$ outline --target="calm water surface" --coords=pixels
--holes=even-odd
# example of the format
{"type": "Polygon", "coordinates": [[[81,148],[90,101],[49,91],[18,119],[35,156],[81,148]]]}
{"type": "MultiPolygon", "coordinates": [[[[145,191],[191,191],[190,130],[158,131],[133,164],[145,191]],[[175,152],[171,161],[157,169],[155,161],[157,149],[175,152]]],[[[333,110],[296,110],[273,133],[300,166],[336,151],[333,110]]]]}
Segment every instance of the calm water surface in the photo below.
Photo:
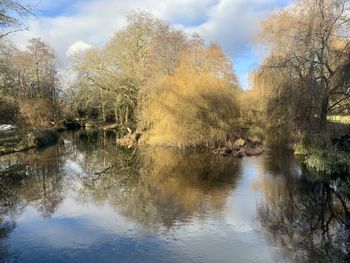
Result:
{"type": "Polygon", "coordinates": [[[12,165],[15,172],[4,174],[0,179],[0,262],[248,262],[350,262],[350,206],[348,200],[326,183],[308,180],[292,156],[285,153],[269,152],[259,157],[241,159],[217,157],[207,153],[189,152],[185,153],[169,148],[150,148],[135,150],[123,150],[116,147],[114,134],[85,132],[63,134],[60,145],[41,150],[0,157],[0,171],[12,165]]]}

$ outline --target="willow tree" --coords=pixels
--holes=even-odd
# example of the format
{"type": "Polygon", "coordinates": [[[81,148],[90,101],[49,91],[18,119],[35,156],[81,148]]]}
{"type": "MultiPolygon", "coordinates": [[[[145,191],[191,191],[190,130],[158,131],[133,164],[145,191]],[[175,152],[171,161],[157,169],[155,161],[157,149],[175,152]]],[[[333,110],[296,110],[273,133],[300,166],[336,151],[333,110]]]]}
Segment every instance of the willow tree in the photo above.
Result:
{"type": "Polygon", "coordinates": [[[74,94],[72,103],[75,107],[73,111],[77,111],[81,115],[89,117],[95,117],[100,115],[103,121],[107,121],[109,116],[113,115],[113,96],[115,95],[110,92],[113,86],[105,71],[106,63],[103,52],[102,50],[95,48],[90,48],[84,52],[75,56],[73,63],[73,69],[76,74],[76,79],[73,87],[76,93],[74,94]]]}
{"type": "Polygon", "coordinates": [[[143,102],[148,93],[148,89],[155,80],[165,75],[173,72],[178,53],[184,48],[186,42],[186,38],[183,32],[172,28],[165,22],[144,11],[138,11],[129,13],[127,19],[128,25],[122,30],[117,32],[104,49],[105,59],[108,66],[104,68],[105,73],[109,75],[108,79],[112,80],[115,84],[112,90],[116,93],[115,100],[116,116],[119,122],[126,124],[130,122],[136,124],[137,122],[141,125],[143,117],[143,102]]]}
{"type": "Polygon", "coordinates": [[[144,122],[148,123],[146,134],[144,138],[148,143],[155,144],[177,145],[181,147],[190,146],[206,146],[224,143],[227,138],[234,132],[235,120],[239,114],[238,105],[236,101],[236,93],[238,89],[237,81],[232,69],[231,64],[218,45],[213,44],[206,48],[202,41],[195,40],[189,41],[189,45],[184,51],[179,54],[178,61],[173,74],[164,76],[164,77],[154,82],[145,102],[144,113],[144,122]]]}
{"type": "Polygon", "coordinates": [[[286,8],[273,14],[263,22],[261,31],[258,40],[267,52],[264,60],[257,76],[261,86],[269,90],[272,95],[268,102],[267,108],[273,126],[289,127],[300,132],[310,131],[315,129],[324,131],[326,127],[328,114],[334,109],[349,106],[350,84],[348,71],[350,63],[350,30],[349,2],[345,0],[299,0],[286,8]]]}
{"type": "Polygon", "coordinates": [[[123,124],[128,125],[129,122],[136,123],[136,110],[138,102],[140,89],[144,84],[147,77],[145,73],[147,66],[147,61],[150,51],[153,39],[157,30],[158,25],[162,22],[147,12],[141,11],[139,12],[131,12],[127,18],[127,26],[123,29],[117,32],[107,45],[104,50],[106,61],[108,65],[104,70],[114,82],[116,84],[113,89],[116,95],[115,100],[116,118],[123,124]]]}

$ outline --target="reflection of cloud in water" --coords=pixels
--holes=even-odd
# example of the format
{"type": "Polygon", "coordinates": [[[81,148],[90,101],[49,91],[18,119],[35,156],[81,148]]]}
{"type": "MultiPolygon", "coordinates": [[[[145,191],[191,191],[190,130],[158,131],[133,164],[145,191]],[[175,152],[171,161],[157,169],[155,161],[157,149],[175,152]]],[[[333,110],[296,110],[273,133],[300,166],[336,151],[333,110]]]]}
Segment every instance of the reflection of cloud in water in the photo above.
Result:
{"type": "MultiPolygon", "coordinates": [[[[284,261],[283,256],[290,260],[290,255],[298,255],[298,244],[302,244],[306,251],[319,251],[314,243],[301,239],[311,236],[310,231],[301,228],[308,222],[318,219],[321,211],[328,213],[330,208],[340,217],[342,210],[338,199],[325,184],[308,183],[292,158],[280,153],[240,160],[219,157],[206,153],[178,151],[170,148],[148,148],[135,151],[118,149],[114,143],[116,139],[80,133],[67,134],[72,144],[59,145],[38,152],[34,151],[4,158],[6,163],[24,162],[27,174],[0,179],[6,186],[6,193],[0,196],[0,203],[5,209],[1,210],[0,219],[6,219],[13,214],[14,227],[3,241],[10,253],[32,261],[50,261],[53,254],[58,261],[106,261],[117,258],[121,262],[269,262],[284,261]],[[256,220],[268,222],[263,226],[268,239],[257,229],[256,220]],[[275,259],[273,252],[278,249],[282,257],[275,259]],[[285,236],[285,230],[298,234],[285,236]],[[287,250],[283,242],[288,242],[287,250]],[[257,203],[259,213],[257,217],[257,203]]],[[[339,224],[335,221],[331,221],[333,234],[339,224]]],[[[328,250],[330,255],[341,255],[336,250],[328,250]]],[[[316,259],[309,256],[304,259],[316,259]]]]}
{"type": "Polygon", "coordinates": [[[125,233],[124,232],[125,229],[132,229],[136,228],[135,224],[128,220],[124,217],[118,214],[112,207],[107,204],[103,205],[97,205],[89,204],[88,206],[83,203],[78,202],[74,197],[74,193],[71,193],[72,198],[67,198],[62,204],[56,213],[55,218],[83,218],[89,219],[89,224],[98,226],[102,230],[103,230],[117,234],[125,233]]]}
{"type": "Polygon", "coordinates": [[[184,152],[169,148],[150,148],[134,154],[133,158],[120,161],[121,165],[116,165],[106,173],[98,177],[82,179],[83,186],[81,198],[102,204],[106,202],[117,209],[120,213],[137,222],[156,228],[163,226],[170,227],[178,221],[187,221],[194,217],[203,217],[215,211],[219,213],[224,209],[225,201],[237,182],[237,172],[239,168],[238,160],[219,158],[208,153],[184,152]]]}
{"type": "Polygon", "coordinates": [[[121,218],[108,206],[101,207],[93,206],[88,207],[77,203],[72,199],[66,199],[55,214],[50,221],[44,220],[39,217],[36,210],[32,208],[28,208],[19,222],[24,229],[26,229],[27,233],[19,233],[20,236],[24,236],[28,240],[39,246],[46,244],[53,248],[64,248],[79,247],[79,248],[92,246],[97,240],[102,239],[106,233],[125,235],[124,230],[126,226],[133,228],[134,226],[121,218]]]}
{"type": "Polygon", "coordinates": [[[65,172],[65,174],[73,176],[85,176],[87,175],[82,167],[77,161],[71,160],[67,160],[64,162],[63,169],[65,172]]]}

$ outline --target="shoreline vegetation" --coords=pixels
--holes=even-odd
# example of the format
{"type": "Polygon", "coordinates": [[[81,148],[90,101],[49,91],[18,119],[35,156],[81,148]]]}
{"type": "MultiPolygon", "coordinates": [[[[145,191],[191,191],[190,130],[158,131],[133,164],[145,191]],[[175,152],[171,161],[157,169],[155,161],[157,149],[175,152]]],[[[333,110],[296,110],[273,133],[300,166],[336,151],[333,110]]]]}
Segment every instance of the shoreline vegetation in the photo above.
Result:
{"type": "MultiPolygon", "coordinates": [[[[76,53],[70,57],[69,76],[74,76],[66,86],[57,72],[58,63],[54,49],[46,42],[37,38],[29,40],[26,50],[20,49],[5,36],[0,36],[1,79],[0,90],[0,122],[4,124],[15,123],[19,130],[11,135],[0,134],[1,153],[14,152],[57,142],[57,132],[67,129],[94,128],[115,129],[126,137],[119,138],[118,144],[128,147],[139,145],[171,146],[181,148],[205,148],[216,154],[242,157],[262,154],[267,147],[278,147],[295,151],[296,155],[303,156],[303,163],[311,169],[324,174],[349,174],[350,130],[350,80],[349,76],[350,60],[350,17],[346,0],[302,0],[274,12],[262,21],[256,40],[256,45],[263,48],[264,54],[260,64],[249,73],[250,89],[245,91],[240,85],[231,60],[217,42],[207,43],[197,32],[191,35],[144,11],[135,11],[128,14],[126,26],[115,33],[109,41],[99,48],[92,47],[76,53]]],[[[9,15],[16,11],[9,6],[4,12],[9,15]]]]}
{"type": "Polygon", "coordinates": [[[117,144],[125,147],[130,148],[139,146],[170,147],[182,149],[205,149],[213,153],[218,155],[227,156],[231,155],[235,157],[256,156],[261,154],[265,152],[263,140],[256,137],[248,137],[244,139],[241,137],[226,141],[224,144],[220,145],[209,144],[195,145],[177,145],[169,143],[150,144],[143,140],[141,133],[137,132],[132,132],[129,128],[129,133],[121,138],[117,140],[117,144]]]}
{"type": "Polygon", "coordinates": [[[227,141],[223,144],[219,145],[210,144],[204,145],[190,145],[158,144],[150,144],[144,141],[142,134],[136,131],[134,133],[130,128],[121,127],[114,123],[106,123],[100,122],[68,119],[63,121],[61,127],[48,129],[39,129],[35,130],[31,129],[13,130],[0,132],[0,156],[7,154],[25,151],[35,148],[42,148],[53,145],[59,142],[60,137],[60,133],[67,131],[76,131],[82,129],[87,131],[92,130],[99,130],[114,131],[118,133],[122,136],[116,140],[117,145],[128,148],[145,146],[164,147],[169,147],[183,149],[198,149],[206,150],[215,154],[225,156],[232,155],[236,157],[253,156],[260,155],[265,151],[263,138],[261,138],[261,132],[259,129],[259,134],[248,133],[253,136],[238,137],[227,141]]]}
{"type": "Polygon", "coordinates": [[[35,148],[41,148],[55,144],[58,142],[59,136],[57,129],[45,129],[41,130],[28,130],[16,131],[0,132],[0,156],[3,155],[13,153],[20,152],[35,148]]]}

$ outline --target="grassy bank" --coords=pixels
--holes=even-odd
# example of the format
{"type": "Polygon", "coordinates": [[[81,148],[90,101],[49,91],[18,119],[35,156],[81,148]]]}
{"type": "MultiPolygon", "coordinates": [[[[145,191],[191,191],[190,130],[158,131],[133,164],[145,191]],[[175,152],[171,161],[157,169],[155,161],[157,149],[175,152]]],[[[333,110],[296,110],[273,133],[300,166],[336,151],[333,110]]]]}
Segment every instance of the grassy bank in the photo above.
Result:
{"type": "Polygon", "coordinates": [[[46,129],[44,130],[37,130],[39,131],[27,130],[15,131],[0,133],[0,155],[23,151],[34,148],[41,148],[50,145],[52,145],[58,142],[58,132],[54,129],[46,129]]]}
{"type": "Polygon", "coordinates": [[[295,150],[295,154],[302,157],[302,161],[308,168],[313,170],[324,176],[329,177],[335,175],[350,175],[350,152],[345,149],[342,149],[340,145],[331,140],[326,135],[323,139],[319,138],[315,139],[316,138],[305,137],[298,143],[295,150]]]}
{"type": "Polygon", "coordinates": [[[350,115],[331,115],[333,116],[329,116],[328,119],[331,122],[345,124],[349,124],[350,126],[350,115]]]}

